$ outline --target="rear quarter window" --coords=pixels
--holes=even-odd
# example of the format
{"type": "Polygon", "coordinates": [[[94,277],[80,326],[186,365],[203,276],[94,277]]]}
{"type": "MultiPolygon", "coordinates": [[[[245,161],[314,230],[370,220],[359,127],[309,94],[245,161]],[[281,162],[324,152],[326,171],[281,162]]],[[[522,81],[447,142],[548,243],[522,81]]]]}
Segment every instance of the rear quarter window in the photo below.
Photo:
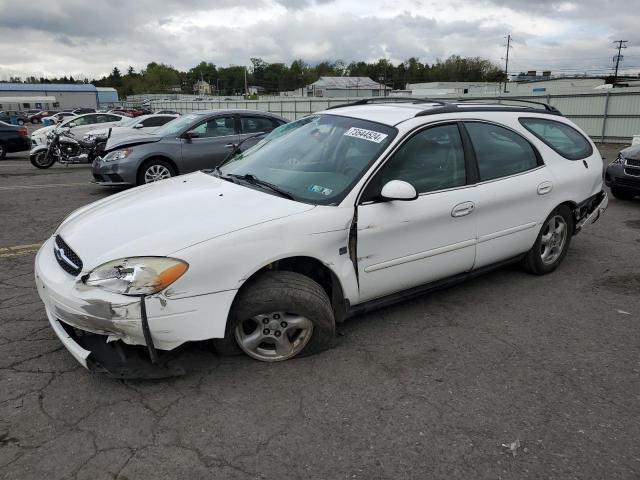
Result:
{"type": "Polygon", "coordinates": [[[520,118],[519,121],[522,125],[525,128],[557,153],[569,160],[580,160],[588,157],[592,155],[593,149],[589,141],[579,132],[574,128],[564,123],[546,119],[538,118],[520,118]]]}

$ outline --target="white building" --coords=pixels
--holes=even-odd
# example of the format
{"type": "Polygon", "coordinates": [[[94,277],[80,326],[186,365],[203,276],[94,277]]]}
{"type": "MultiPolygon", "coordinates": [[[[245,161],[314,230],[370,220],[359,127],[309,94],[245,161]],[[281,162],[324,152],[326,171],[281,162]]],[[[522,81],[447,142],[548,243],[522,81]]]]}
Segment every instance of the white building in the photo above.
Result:
{"type": "Polygon", "coordinates": [[[98,89],[92,84],[54,84],[0,83],[0,110],[11,111],[16,111],[33,109],[54,110],[69,110],[82,107],[98,108],[98,89]]]}
{"type": "Polygon", "coordinates": [[[444,95],[498,95],[500,92],[500,83],[478,82],[440,82],[432,82],[407,84],[405,90],[411,91],[412,96],[429,97],[444,95]]]}
{"type": "Polygon", "coordinates": [[[199,80],[194,84],[193,89],[194,93],[198,95],[210,95],[211,93],[211,85],[207,82],[203,80],[199,80]]]}
{"type": "Polygon", "coordinates": [[[363,97],[384,96],[389,94],[391,88],[376,82],[368,77],[338,77],[322,76],[319,80],[306,87],[306,96],[331,98],[334,97],[363,97]]]}

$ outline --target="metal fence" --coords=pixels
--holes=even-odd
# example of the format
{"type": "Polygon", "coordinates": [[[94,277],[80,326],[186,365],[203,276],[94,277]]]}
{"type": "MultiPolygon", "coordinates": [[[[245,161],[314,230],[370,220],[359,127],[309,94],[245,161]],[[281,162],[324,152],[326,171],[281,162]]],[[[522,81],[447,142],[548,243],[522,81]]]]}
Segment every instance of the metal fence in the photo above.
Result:
{"type": "MultiPolygon", "coordinates": [[[[640,88],[626,88],[618,90],[608,90],[600,92],[570,93],[525,96],[505,94],[500,98],[509,99],[525,99],[545,102],[559,109],[566,117],[571,119],[596,141],[604,143],[630,143],[633,136],[640,134],[640,88]]],[[[233,108],[234,109],[247,109],[271,112],[292,120],[298,119],[315,112],[322,111],[332,106],[362,99],[350,98],[282,97],[256,100],[224,99],[198,101],[182,100],[151,100],[151,110],[169,109],[184,113],[201,110],[233,108]]],[[[443,100],[459,98],[456,96],[437,96],[443,100]]]]}

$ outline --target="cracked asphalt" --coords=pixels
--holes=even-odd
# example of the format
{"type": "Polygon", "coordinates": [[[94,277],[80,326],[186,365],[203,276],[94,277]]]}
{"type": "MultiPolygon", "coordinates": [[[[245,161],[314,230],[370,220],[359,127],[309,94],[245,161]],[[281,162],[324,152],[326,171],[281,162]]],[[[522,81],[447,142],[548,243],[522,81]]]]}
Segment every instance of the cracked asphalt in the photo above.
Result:
{"type": "MultiPolygon", "coordinates": [[[[0,478],[5,479],[301,479],[411,479],[636,478],[640,477],[640,201],[622,202],[612,198],[607,212],[598,223],[574,238],[564,263],[555,274],[534,278],[514,266],[424,297],[352,319],[341,326],[336,348],[315,356],[273,365],[262,364],[242,356],[218,358],[206,343],[190,345],[181,354],[188,373],[183,377],[151,381],[121,381],[85,371],[63,348],[48,325],[33,283],[33,251],[28,248],[18,255],[0,255],[0,478]],[[518,440],[521,446],[513,453],[503,446],[518,440]]],[[[0,162],[0,248],[41,243],[70,211],[113,192],[90,185],[87,166],[35,171],[22,153],[0,162]]],[[[612,160],[616,147],[602,150],[612,160]]]]}

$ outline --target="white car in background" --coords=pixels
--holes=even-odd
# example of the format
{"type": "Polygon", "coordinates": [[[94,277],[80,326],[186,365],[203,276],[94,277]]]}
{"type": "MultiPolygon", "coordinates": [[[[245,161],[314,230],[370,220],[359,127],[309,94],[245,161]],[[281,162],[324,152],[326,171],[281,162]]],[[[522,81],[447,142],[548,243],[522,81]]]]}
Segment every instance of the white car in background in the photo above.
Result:
{"type": "Polygon", "coordinates": [[[43,127],[35,131],[31,136],[32,142],[32,146],[36,146],[45,145],[47,141],[47,134],[54,129],[59,128],[70,128],[69,133],[80,140],[89,130],[99,127],[105,127],[116,126],[130,120],[130,117],[126,117],[119,115],[108,113],[88,113],[67,118],[56,125],[43,127]]]}
{"type": "Polygon", "coordinates": [[[117,125],[112,127],[105,127],[89,130],[85,135],[83,139],[89,141],[101,137],[105,137],[109,135],[109,129],[111,129],[111,136],[117,135],[121,133],[130,133],[134,130],[145,133],[152,133],[162,126],[177,118],[177,115],[151,114],[132,118],[128,118],[117,125]]]}
{"type": "MultiPolygon", "coordinates": [[[[105,198],[70,214],[39,250],[35,263],[36,284],[52,328],[69,351],[84,367],[123,375],[123,369],[140,366],[122,353],[127,345],[145,346],[152,363],[162,361],[158,350],[172,350],[186,342],[213,339],[219,352],[242,352],[259,361],[276,362],[321,351],[331,345],[337,324],[349,317],[481,274],[514,261],[535,275],[550,274],[563,262],[573,236],[598,219],[609,201],[603,189],[602,158],[589,137],[554,108],[426,100],[386,103],[362,101],[316,113],[275,129],[260,142],[216,168],[153,183],[105,198]]],[[[175,141],[189,142],[198,137],[186,135],[175,141]]],[[[125,148],[113,154],[128,155],[125,148]]]]}

